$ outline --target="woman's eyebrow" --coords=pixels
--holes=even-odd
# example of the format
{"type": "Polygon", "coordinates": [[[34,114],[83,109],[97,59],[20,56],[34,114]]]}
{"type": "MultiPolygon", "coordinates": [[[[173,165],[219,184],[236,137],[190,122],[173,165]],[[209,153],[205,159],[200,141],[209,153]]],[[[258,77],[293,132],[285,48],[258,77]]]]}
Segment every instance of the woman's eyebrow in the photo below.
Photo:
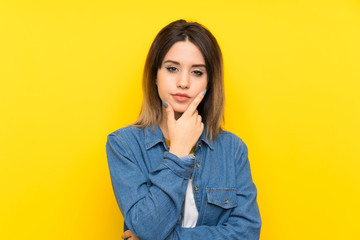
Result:
{"type": "Polygon", "coordinates": [[[196,65],[192,65],[192,67],[202,67],[206,68],[206,65],[204,64],[194,64],[196,65]]]}
{"type": "MultiPolygon", "coordinates": [[[[167,60],[163,62],[166,63],[172,63],[177,65],[181,65],[179,62],[171,60],[167,60]]],[[[204,64],[195,64],[191,66],[194,67],[202,67],[206,68],[206,65],[204,64]]]]}
{"type": "Polygon", "coordinates": [[[180,63],[172,60],[168,60],[164,61],[164,63],[168,63],[166,62],[172,63],[178,65],[180,65],[180,63]]]}

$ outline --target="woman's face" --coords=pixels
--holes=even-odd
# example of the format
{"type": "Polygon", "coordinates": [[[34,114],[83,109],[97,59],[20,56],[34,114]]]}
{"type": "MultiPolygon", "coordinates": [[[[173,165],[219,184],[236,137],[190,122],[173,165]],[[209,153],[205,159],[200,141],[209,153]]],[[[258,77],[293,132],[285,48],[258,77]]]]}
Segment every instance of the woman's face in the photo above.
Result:
{"type": "Polygon", "coordinates": [[[158,93],[162,101],[170,104],[176,113],[181,113],[185,112],[189,105],[200,92],[207,88],[207,75],[205,61],[201,52],[194,44],[187,40],[177,42],[171,47],[165,56],[161,66],[158,70],[156,83],[158,88],[158,93]]]}

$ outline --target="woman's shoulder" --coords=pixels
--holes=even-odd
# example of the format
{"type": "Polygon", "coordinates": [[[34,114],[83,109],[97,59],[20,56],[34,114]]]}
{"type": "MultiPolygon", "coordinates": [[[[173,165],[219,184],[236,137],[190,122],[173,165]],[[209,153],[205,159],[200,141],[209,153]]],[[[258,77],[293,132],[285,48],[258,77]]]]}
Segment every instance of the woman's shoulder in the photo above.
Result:
{"type": "Polygon", "coordinates": [[[139,147],[145,145],[144,128],[140,128],[135,126],[127,126],[118,129],[108,134],[107,141],[107,146],[109,149],[113,149],[118,152],[125,152],[129,153],[139,151],[139,147]]]}
{"type": "Polygon", "coordinates": [[[229,131],[223,130],[218,134],[218,135],[215,140],[216,141],[227,141],[236,142],[240,143],[244,141],[238,136],[234,133],[229,131]]]}
{"type": "Polygon", "coordinates": [[[224,130],[222,130],[214,140],[213,142],[215,146],[216,145],[217,145],[227,149],[227,148],[231,147],[232,149],[236,149],[240,148],[244,150],[248,148],[242,138],[239,137],[239,136],[232,132],[224,130]]]}
{"type": "Polygon", "coordinates": [[[113,138],[119,141],[126,143],[130,143],[135,140],[136,141],[141,140],[139,139],[144,139],[144,128],[142,128],[130,125],[130,126],[123,127],[116,130],[107,135],[109,139],[113,138]]]}
{"type": "Polygon", "coordinates": [[[120,137],[124,135],[135,134],[139,134],[144,131],[144,130],[145,129],[134,126],[130,125],[130,126],[123,127],[116,130],[110,133],[109,135],[113,135],[118,136],[120,137]]]}

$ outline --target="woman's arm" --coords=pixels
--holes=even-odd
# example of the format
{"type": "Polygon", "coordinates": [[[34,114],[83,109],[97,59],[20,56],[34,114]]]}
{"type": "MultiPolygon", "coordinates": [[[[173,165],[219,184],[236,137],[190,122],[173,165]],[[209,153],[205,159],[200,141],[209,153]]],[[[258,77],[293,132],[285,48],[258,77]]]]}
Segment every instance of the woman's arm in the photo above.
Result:
{"type": "Polygon", "coordinates": [[[129,151],[130,147],[128,145],[129,139],[122,139],[122,136],[110,134],[106,146],[111,179],[116,198],[127,225],[132,232],[141,239],[164,239],[174,228],[177,223],[182,210],[183,202],[187,186],[187,181],[191,177],[194,164],[194,159],[189,157],[180,159],[175,155],[168,152],[164,152],[163,156],[156,156],[162,158],[161,162],[157,168],[146,177],[139,167],[133,154],[129,151]],[[150,185],[147,184],[150,179],[150,185]]]}
{"type": "Polygon", "coordinates": [[[180,226],[176,227],[169,237],[165,239],[175,240],[180,239],[184,240],[213,239],[225,239],[229,240],[234,239],[252,240],[259,239],[260,234],[261,222],[260,214],[256,200],[257,190],[252,180],[248,156],[248,151],[245,143],[240,140],[238,150],[235,156],[237,196],[237,205],[233,210],[228,219],[224,224],[216,226],[199,226],[192,228],[181,228],[180,226]]]}

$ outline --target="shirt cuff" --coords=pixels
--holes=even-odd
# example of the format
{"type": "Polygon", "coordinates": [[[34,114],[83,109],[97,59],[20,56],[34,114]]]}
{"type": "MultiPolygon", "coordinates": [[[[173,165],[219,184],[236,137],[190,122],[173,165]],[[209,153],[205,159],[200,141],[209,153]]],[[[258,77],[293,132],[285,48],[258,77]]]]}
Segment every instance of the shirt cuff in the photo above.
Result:
{"type": "Polygon", "coordinates": [[[195,155],[191,153],[191,154],[181,157],[179,158],[182,160],[186,160],[193,159],[194,160],[195,159],[195,155]]]}
{"type": "Polygon", "coordinates": [[[166,166],[177,175],[185,179],[190,179],[192,176],[193,169],[195,164],[195,158],[194,154],[191,154],[184,156],[180,158],[177,156],[169,152],[164,152],[162,164],[166,166]]]}

